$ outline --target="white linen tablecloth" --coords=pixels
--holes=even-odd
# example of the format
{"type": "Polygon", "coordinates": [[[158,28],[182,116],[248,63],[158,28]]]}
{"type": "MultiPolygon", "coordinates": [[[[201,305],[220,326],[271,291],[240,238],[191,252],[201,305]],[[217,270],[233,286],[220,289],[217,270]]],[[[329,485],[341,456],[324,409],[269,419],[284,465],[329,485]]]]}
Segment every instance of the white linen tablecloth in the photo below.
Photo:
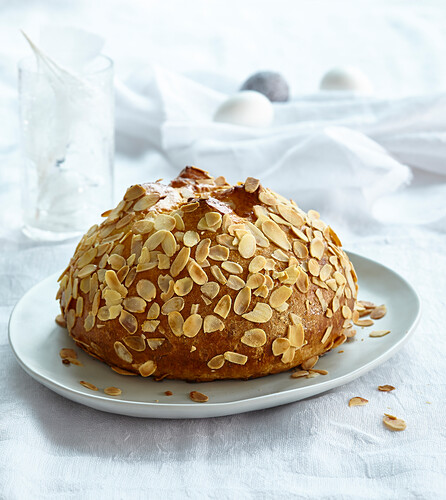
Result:
{"type": "MultiPolygon", "coordinates": [[[[352,2],[317,2],[295,10],[292,0],[263,4],[263,9],[253,2],[239,3],[232,0],[212,7],[206,2],[140,4],[133,2],[47,2],[38,10],[21,1],[4,8],[0,22],[0,135],[0,375],[3,384],[0,399],[0,499],[192,498],[329,499],[446,498],[446,331],[444,315],[446,308],[445,221],[414,210],[414,224],[384,224],[369,220],[352,225],[332,208],[323,217],[339,231],[345,247],[394,268],[414,286],[422,298],[422,320],[412,340],[393,358],[354,382],[306,400],[276,408],[228,417],[199,420],[161,420],[139,419],[104,413],[68,401],[35,382],[17,365],[7,341],[7,323],[14,304],[35,283],[64,268],[77,243],[45,244],[28,241],[20,232],[20,179],[16,127],[15,62],[27,52],[16,34],[17,27],[32,27],[44,21],[77,23],[107,36],[108,54],[116,60],[118,76],[146,60],[167,63],[176,71],[204,69],[242,80],[251,72],[264,67],[279,68],[302,93],[313,92],[320,74],[335,63],[361,64],[372,75],[379,93],[388,98],[420,93],[440,92],[446,88],[446,61],[443,56],[445,11],[441,2],[425,2],[423,6],[396,1],[352,2]],[[387,410],[408,422],[406,431],[393,434],[382,425],[382,413],[387,410]],[[366,407],[348,408],[348,399],[357,395],[370,400],[366,407]],[[397,388],[391,393],[377,392],[377,385],[390,384],[397,388]]],[[[128,184],[177,175],[178,169],[152,148],[138,153],[131,142],[118,137],[116,165],[116,193],[119,198],[128,184]]],[[[414,207],[423,207],[423,198],[445,188],[445,175],[414,172],[414,183],[382,205],[384,212],[399,204],[399,196],[413,196],[414,207]]],[[[280,182],[288,193],[286,178],[280,182]]]]}

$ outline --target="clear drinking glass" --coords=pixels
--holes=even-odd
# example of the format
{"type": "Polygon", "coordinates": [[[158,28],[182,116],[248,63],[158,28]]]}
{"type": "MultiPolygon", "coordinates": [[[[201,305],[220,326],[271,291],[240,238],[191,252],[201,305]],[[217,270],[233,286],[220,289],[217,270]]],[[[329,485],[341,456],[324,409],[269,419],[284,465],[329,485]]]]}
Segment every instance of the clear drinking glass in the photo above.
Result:
{"type": "Polygon", "coordinates": [[[24,233],[33,239],[57,241],[80,235],[96,222],[102,212],[112,205],[113,187],[114,125],[113,62],[105,56],[98,56],[79,76],[52,66],[46,66],[32,56],[19,62],[19,86],[21,145],[23,159],[22,202],[24,233]]]}

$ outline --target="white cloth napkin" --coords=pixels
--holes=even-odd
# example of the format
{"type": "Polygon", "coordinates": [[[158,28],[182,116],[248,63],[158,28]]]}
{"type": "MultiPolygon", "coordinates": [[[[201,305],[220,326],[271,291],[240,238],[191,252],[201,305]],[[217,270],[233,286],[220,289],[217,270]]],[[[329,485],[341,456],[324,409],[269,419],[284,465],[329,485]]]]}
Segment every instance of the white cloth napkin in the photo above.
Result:
{"type": "Polygon", "coordinates": [[[132,75],[125,84],[116,82],[116,117],[118,134],[132,138],[141,148],[157,146],[178,169],[192,163],[218,175],[222,173],[232,182],[242,180],[249,175],[258,177],[271,187],[296,200],[303,208],[317,207],[325,215],[360,226],[365,219],[389,223],[434,222],[446,218],[446,208],[440,201],[446,197],[446,166],[443,159],[446,155],[446,94],[390,100],[340,93],[323,93],[296,98],[287,103],[274,104],[275,118],[272,126],[263,130],[213,122],[212,115],[228,94],[157,66],[147,67],[132,75]],[[423,182],[423,196],[418,200],[402,195],[415,176],[423,182]],[[419,221],[414,214],[424,214],[419,221]],[[283,178],[289,180],[284,188],[283,178]]]}

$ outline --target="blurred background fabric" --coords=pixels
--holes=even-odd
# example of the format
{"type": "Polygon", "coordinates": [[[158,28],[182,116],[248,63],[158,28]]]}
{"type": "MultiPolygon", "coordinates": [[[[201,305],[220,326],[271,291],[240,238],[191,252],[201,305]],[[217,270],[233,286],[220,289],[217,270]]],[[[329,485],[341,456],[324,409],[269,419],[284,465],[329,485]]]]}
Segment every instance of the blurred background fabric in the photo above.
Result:
{"type": "Polygon", "coordinates": [[[0,342],[2,390],[0,401],[0,498],[286,498],[441,498],[446,490],[446,393],[445,328],[441,313],[445,309],[446,177],[445,154],[446,111],[446,7],[443,1],[372,0],[356,1],[188,1],[0,1],[0,342]],[[77,242],[55,244],[33,243],[20,232],[20,160],[18,142],[17,61],[30,53],[19,29],[34,34],[46,23],[78,26],[105,37],[104,53],[114,59],[116,75],[116,125],[115,196],[118,201],[130,184],[174,177],[187,162],[220,175],[223,168],[232,182],[257,173],[266,184],[293,198],[304,208],[315,208],[339,233],[345,247],[386,264],[404,276],[418,290],[423,302],[423,319],[411,342],[387,363],[349,384],[313,398],[278,408],[224,418],[186,421],[142,420],[103,413],[67,401],[39,385],[19,368],[7,343],[7,323],[14,304],[34,284],[65,267],[77,242]],[[231,162],[228,128],[205,123],[212,107],[238,89],[247,76],[261,69],[280,71],[289,82],[294,101],[279,118],[283,129],[271,144],[256,130],[237,135],[231,162]],[[331,100],[318,94],[319,81],[329,68],[345,65],[359,67],[371,80],[376,92],[368,99],[331,100]],[[389,395],[389,411],[408,421],[407,431],[393,434],[381,426],[384,408],[378,402],[376,386],[389,383],[398,389],[389,395]],[[355,395],[371,399],[368,408],[347,408],[348,400],[355,395]],[[302,121],[300,131],[286,125],[295,118],[302,121]]]}

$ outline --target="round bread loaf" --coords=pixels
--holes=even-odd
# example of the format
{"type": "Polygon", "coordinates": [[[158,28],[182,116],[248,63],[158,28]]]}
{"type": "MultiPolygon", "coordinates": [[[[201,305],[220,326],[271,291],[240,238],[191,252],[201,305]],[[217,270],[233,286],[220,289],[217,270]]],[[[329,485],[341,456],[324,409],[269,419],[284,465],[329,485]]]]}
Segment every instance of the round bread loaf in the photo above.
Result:
{"type": "Polygon", "coordinates": [[[223,177],[213,178],[205,172],[194,167],[187,167],[167,186],[159,182],[131,186],[117,207],[103,214],[105,221],[92,227],[81,240],[67,268],[60,278],[58,297],[70,336],[85,351],[108,364],[118,373],[197,381],[221,379],[246,379],[285,371],[297,366],[312,368],[320,355],[346,341],[345,329],[350,328],[357,294],[356,274],[334,231],[321,221],[316,211],[303,212],[296,204],[261,186],[258,180],[249,177],[244,184],[229,186],[223,177]]]}

